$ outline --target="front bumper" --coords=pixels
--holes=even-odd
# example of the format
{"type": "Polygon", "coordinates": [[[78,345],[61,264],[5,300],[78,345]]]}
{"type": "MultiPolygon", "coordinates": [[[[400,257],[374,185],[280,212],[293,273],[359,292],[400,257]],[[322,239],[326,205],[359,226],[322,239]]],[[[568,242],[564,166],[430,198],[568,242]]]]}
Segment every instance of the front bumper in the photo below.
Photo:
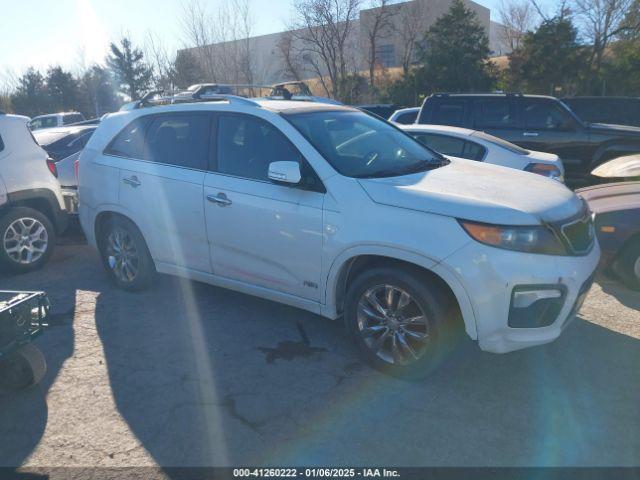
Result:
{"type": "Polygon", "coordinates": [[[442,265],[455,275],[466,291],[472,307],[479,345],[482,350],[497,353],[503,353],[550,342],[556,339],[575,316],[588,292],[600,255],[600,250],[597,241],[589,253],[583,256],[557,256],[521,253],[486,246],[477,242],[471,242],[443,261],[442,265]],[[514,289],[521,287],[531,288],[537,285],[544,289],[555,286],[563,293],[561,305],[554,314],[554,319],[544,326],[535,328],[509,327],[509,321],[514,289]]]}

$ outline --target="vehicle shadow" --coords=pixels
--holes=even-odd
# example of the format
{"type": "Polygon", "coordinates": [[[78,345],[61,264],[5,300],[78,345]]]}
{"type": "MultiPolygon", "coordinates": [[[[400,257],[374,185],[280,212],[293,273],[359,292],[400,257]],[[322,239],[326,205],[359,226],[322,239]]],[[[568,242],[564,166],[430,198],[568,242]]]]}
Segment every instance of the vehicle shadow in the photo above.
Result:
{"type": "Polygon", "coordinates": [[[84,264],[80,258],[75,258],[71,250],[57,248],[49,262],[42,270],[22,275],[0,274],[0,290],[46,290],[52,305],[51,312],[44,334],[34,342],[43,353],[47,363],[47,372],[41,383],[25,391],[14,391],[0,390],[0,438],[2,442],[0,449],[0,467],[19,467],[39,443],[48,421],[49,413],[46,400],[64,363],[74,354],[74,333],[73,320],[77,303],[76,290],[96,288],[95,275],[86,273],[96,267],[90,263],[84,264]]]}
{"type": "Polygon", "coordinates": [[[245,295],[174,278],[160,277],[154,289],[137,295],[110,290],[98,295],[95,314],[97,329],[103,347],[116,406],[147,452],[161,466],[316,465],[481,466],[636,465],[640,454],[640,439],[637,434],[640,391],[640,341],[579,319],[554,344],[504,355],[483,354],[472,342],[464,342],[453,359],[428,378],[417,382],[402,381],[371,370],[357,360],[339,322],[331,322],[312,314],[245,295]]]}
{"type": "Polygon", "coordinates": [[[629,308],[637,310],[640,312],[640,293],[632,290],[628,288],[621,283],[610,279],[605,279],[600,282],[603,291],[608,294],[613,296],[622,304],[629,308]]]}

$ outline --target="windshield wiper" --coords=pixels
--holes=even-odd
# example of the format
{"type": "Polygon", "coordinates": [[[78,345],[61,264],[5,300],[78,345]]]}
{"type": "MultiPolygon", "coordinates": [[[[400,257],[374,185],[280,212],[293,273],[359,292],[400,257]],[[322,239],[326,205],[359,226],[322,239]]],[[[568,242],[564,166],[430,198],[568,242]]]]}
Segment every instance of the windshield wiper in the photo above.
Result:
{"type": "Polygon", "coordinates": [[[448,164],[450,162],[443,157],[437,161],[427,162],[423,162],[416,164],[410,165],[404,168],[392,168],[376,171],[370,174],[365,174],[357,177],[360,178],[372,178],[385,177],[409,175],[409,174],[432,170],[448,164]]]}

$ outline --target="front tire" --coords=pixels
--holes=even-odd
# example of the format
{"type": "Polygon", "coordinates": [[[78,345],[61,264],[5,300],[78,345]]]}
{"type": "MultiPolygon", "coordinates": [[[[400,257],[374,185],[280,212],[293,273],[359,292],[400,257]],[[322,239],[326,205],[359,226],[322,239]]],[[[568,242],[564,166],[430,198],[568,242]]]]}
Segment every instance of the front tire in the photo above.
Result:
{"type": "Polygon", "coordinates": [[[130,221],[119,216],[108,220],[102,229],[98,244],[103,265],[112,282],[122,289],[130,291],[138,291],[147,287],[151,282],[155,274],[155,267],[145,241],[137,227],[130,221]]]}
{"type": "Polygon", "coordinates": [[[458,324],[449,295],[435,282],[417,272],[403,269],[382,267],[363,272],[354,280],[348,289],[344,313],[347,328],[362,358],[373,367],[385,373],[404,378],[420,378],[426,376],[442,363],[457,336],[458,324]]]}
{"type": "Polygon", "coordinates": [[[34,209],[26,207],[10,208],[0,220],[0,265],[3,269],[16,273],[24,273],[39,269],[47,262],[53,252],[56,239],[55,230],[50,220],[42,213],[34,209]]]}
{"type": "Polygon", "coordinates": [[[623,248],[618,261],[619,270],[622,280],[627,287],[634,290],[640,290],[640,239],[635,239],[630,244],[623,248]]]}

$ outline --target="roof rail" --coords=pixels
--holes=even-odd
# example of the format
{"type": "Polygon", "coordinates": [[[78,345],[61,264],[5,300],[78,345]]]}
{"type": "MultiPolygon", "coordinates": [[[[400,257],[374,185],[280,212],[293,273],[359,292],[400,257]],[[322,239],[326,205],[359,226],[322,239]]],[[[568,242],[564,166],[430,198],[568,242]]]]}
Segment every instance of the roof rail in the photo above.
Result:
{"type": "Polygon", "coordinates": [[[199,89],[193,92],[171,92],[165,95],[165,91],[159,90],[151,91],[147,93],[137,102],[133,106],[134,109],[147,108],[147,107],[187,103],[218,102],[225,101],[232,103],[256,107],[261,105],[255,101],[244,97],[230,94],[212,93],[201,93],[199,89]]]}

